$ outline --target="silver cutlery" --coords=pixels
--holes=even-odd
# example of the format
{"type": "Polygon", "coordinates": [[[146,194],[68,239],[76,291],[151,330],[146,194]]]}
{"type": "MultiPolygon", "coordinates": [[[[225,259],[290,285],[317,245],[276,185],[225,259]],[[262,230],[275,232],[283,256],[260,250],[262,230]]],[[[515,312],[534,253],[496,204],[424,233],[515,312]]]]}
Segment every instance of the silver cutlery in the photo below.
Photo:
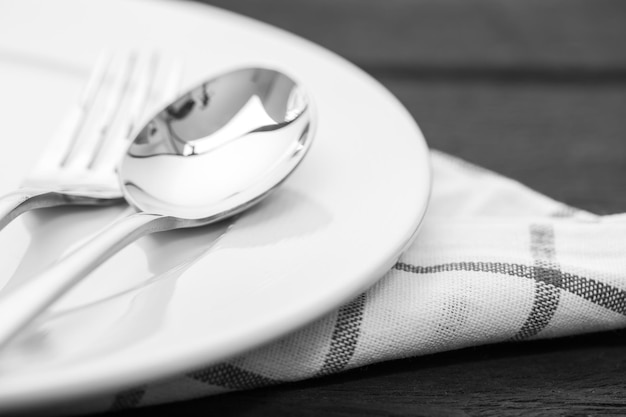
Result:
{"type": "Polygon", "coordinates": [[[155,79],[160,62],[157,55],[134,52],[124,56],[115,56],[105,53],[101,55],[77,104],[70,112],[19,189],[0,197],[0,230],[21,214],[32,209],[64,205],[100,205],[120,203],[124,200],[115,171],[115,166],[150,104],[161,103],[177,93],[180,80],[180,65],[173,64],[167,80],[157,88],[155,79]]]}
{"type": "Polygon", "coordinates": [[[38,276],[33,278],[0,299],[0,345],[7,342],[58,298],[109,257],[142,236],[159,231],[204,226],[237,214],[259,202],[279,186],[299,164],[309,148],[313,137],[314,117],[309,95],[292,79],[277,71],[260,68],[247,68],[226,73],[194,87],[151,119],[136,136],[121,159],[118,172],[124,197],[135,212],[113,223],[38,276]]]}

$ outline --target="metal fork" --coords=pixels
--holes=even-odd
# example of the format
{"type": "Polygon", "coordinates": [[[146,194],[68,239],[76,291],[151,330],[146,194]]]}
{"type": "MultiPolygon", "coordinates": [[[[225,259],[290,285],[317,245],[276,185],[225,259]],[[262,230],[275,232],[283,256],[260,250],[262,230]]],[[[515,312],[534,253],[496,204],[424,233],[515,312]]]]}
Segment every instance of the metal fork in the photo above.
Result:
{"type": "Polygon", "coordinates": [[[0,230],[21,214],[32,209],[65,205],[103,205],[121,203],[123,199],[116,175],[115,168],[120,155],[145,115],[157,105],[162,105],[179,91],[181,67],[177,61],[172,64],[164,80],[157,82],[161,60],[158,55],[133,52],[126,56],[114,56],[105,52],[100,57],[77,104],[70,112],[46,150],[19,189],[0,197],[0,230]]]}

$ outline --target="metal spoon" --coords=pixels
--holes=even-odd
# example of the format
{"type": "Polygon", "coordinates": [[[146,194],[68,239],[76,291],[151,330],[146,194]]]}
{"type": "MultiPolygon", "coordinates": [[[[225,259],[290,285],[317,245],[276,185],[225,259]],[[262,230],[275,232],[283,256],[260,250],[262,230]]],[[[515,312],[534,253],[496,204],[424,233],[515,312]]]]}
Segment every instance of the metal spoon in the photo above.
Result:
{"type": "Polygon", "coordinates": [[[207,225],[245,210],[265,197],[289,176],[303,158],[311,143],[313,118],[309,98],[291,78],[272,69],[251,68],[229,72],[196,86],[152,118],[137,135],[123,157],[118,171],[124,196],[136,212],[113,223],[83,245],[42,273],[0,298],[0,345],[4,344],[53,302],[109,257],[139,238],[153,232],[207,225]]]}

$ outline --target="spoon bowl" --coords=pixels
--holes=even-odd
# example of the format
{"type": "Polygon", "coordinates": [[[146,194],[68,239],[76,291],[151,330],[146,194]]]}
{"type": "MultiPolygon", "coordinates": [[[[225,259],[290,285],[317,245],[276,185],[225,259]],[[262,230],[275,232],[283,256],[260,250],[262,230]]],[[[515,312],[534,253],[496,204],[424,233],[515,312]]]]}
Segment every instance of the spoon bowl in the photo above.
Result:
{"type": "Polygon", "coordinates": [[[136,212],[114,222],[38,276],[32,278],[0,299],[0,316],[6,318],[0,324],[0,346],[8,342],[26,325],[58,298],[111,256],[140,237],[153,232],[206,225],[236,214],[261,201],[288,177],[302,160],[311,144],[314,118],[309,97],[293,79],[276,70],[261,68],[245,68],[226,73],[195,86],[150,119],[135,137],[122,158],[118,171],[121,187],[127,201],[136,212]]]}
{"type": "Polygon", "coordinates": [[[171,216],[206,224],[242,211],[261,200],[288,176],[302,159],[311,142],[311,120],[309,100],[303,90],[291,78],[275,70],[252,68],[234,71],[198,85],[161,111],[140,131],[124,156],[119,170],[123,192],[128,202],[141,211],[171,216]]]}

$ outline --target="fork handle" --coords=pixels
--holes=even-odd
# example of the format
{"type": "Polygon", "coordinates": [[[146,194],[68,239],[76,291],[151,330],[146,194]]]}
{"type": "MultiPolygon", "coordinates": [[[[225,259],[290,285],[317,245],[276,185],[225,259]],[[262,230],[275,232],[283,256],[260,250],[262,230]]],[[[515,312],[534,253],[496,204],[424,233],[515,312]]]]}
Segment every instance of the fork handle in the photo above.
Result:
{"type": "Polygon", "coordinates": [[[171,217],[142,213],[135,213],[114,222],[103,229],[96,235],[78,247],[69,254],[55,263],[47,270],[4,294],[0,294],[0,347],[10,341],[18,332],[35,318],[56,300],[102,263],[123,248],[144,235],[155,232],[173,229],[177,227],[177,221],[171,217]]]}
{"type": "Polygon", "coordinates": [[[102,198],[93,198],[95,197],[84,198],[79,195],[73,195],[68,192],[57,192],[44,189],[30,188],[21,188],[13,192],[0,196],[0,231],[12,221],[20,215],[30,210],[65,205],[99,205],[118,204],[124,201],[123,198],[116,196],[111,196],[108,190],[102,191],[102,198]]]}
{"type": "Polygon", "coordinates": [[[57,206],[64,203],[65,199],[59,194],[43,190],[29,189],[23,188],[0,197],[0,231],[13,220],[23,213],[30,210],[37,208],[57,206]]]}

